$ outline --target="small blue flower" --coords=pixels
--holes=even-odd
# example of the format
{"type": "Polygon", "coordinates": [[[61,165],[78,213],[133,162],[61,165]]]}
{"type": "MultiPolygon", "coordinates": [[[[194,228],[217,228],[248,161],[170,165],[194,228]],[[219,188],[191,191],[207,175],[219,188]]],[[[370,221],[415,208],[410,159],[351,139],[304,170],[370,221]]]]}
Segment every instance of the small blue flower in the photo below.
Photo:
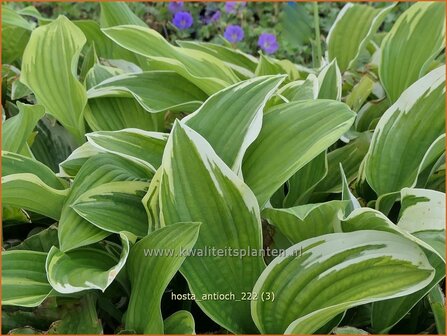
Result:
{"type": "Polygon", "coordinates": [[[193,23],[193,19],[192,15],[188,12],[185,12],[181,11],[176,13],[172,21],[172,22],[178,29],[183,30],[191,27],[193,23]]]}
{"type": "Polygon", "coordinates": [[[182,2],[169,2],[168,9],[171,13],[176,13],[182,10],[184,5],[184,3],[182,2]]]}
{"type": "Polygon", "coordinates": [[[263,33],[259,36],[258,42],[258,46],[268,54],[270,54],[275,53],[278,49],[279,47],[276,38],[275,34],[263,33]]]}
{"type": "Polygon", "coordinates": [[[234,43],[242,41],[244,37],[244,33],[243,29],[240,26],[236,25],[228,25],[224,33],[224,36],[229,42],[234,43]]]}

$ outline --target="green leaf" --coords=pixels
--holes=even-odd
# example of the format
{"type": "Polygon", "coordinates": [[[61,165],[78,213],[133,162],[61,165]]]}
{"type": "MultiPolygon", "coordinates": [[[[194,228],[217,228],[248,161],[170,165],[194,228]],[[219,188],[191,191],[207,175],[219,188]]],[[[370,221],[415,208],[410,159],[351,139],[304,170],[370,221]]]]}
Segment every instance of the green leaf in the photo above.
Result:
{"type": "Polygon", "coordinates": [[[369,5],[347,3],[339,12],[337,17],[329,32],[327,39],[327,49],[329,62],[336,59],[341,72],[345,72],[345,70],[353,68],[362,51],[363,51],[384,20],[395,4],[384,8],[375,8],[369,5]]]}
{"type": "Polygon", "coordinates": [[[208,96],[204,92],[187,80],[176,73],[171,71],[151,71],[133,74],[124,74],[112,77],[101,82],[88,90],[87,94],[89,99],[103,97],[133,97],[147,111],[153,113],[161,112],[167,110],[183,112],[194,112],[208,96]]]}
{"type": "Polygon", "coordinates": [[[164,332],[163,321],[161,310],[161,302],[162,296],[169,283],[184,261],[187,255],[183,251],[187,251],[192,249],[198,237],[200,223],[177,223],[153,232],[136,244],[131,251],[127,267],[132,289],[129,305],[126,315],[125,322],[126,329],[134,330],[138,333],[151,334],[160,334],[164,332]]]}
{"type": "Polygon", "coordinates": [[[281,233],[285,235],[293,244],[295,244],[307,239],[330,233],[335,233],[340,224],[340,220],[343,216],[347,203],[346,201],[333,200],[325,203],[309,204],[284,209],[266,208],[262,211],[262,217],[267,219],[269,223],[277,227],[281,233]]]}
{"type": "Polygon", "coordinates": [[[390,31],[385,37],[381,46],[381,50],[379,71],[380,79],[389,99],[393,102],[397,101],[404,91],[426,73],[430,64],[445,46],[445,4],[441,2],[421,2],[414,4],[400,16],[390,31]]]}
{"type": "Polygon", "coordinates": [[[259,330],[264,333],[308,334],[313,332],[337,315],[349,308],[376,301],[410,294],[426,286],[434,276],[434,270],[420,248],[414,243],[407,239],[391,233],[370,230],[357,232],[328,234],[307,240],[288,249],[285,256],[278,257],[267,267],[252,290],[260,295],[267,292],[274,293],[275,299],[268,301],[252,301],[252,313],[259,330]]]}
{"type": "Polygon", "coordinates": [[[173,70],[194,84],[208,94],[212,94],[226,87],[239,81],[237,77],[230,68],[225,65],[222,61],[210,55],[200,51],[177,47],[170,44],[158,33],[154,30],[142,27],[128,25],[102,29],[104,33],[119,45],[133,52],[150,58],[151,65],[154,69],[167,70],[173,70]]]}
{"type": "Polygon", "coordinates": [[[192,315],[189,311],[182,310],[174,313],[164,320],[164,334],[188,334],[190,335],[195,334],[195,324],[194,319],[192,315]]]}
{"type": "Polygon", "coordinates": [[[17,106],[19,110],[18,114],[8,119],[3,123],[2,136],[2,149],[8,151],[23,154],[29,153],[29,149],[27,143],[27,141],[40,119],[44,116],[45,110],[42,106],[36,105],[30,105],[17,102],[17,106]]]}
{"type": "Polygon", "coordinates": [[[91,157],[102,152],[89,142],[87,142],[82,145],[76,149],[63,161],[59,165],[59,171],[58,176],[65,177],[74,178],[77,174],[85,162],[91,157]]]}
{"type": "Polygon", "coordinates": [[[327,65],[322,69],[318,76],[319,88],[318,99],[326,99],[341,100],[342,88],[342,78],[340,70],[337,63],[336,58],[327,65]]]}
{"type": "Polygon", "coordinates": [[[100,21],[101,27],[109,27],[126,24],[130,24],[139,26],[144,27],[148,26],[130,10],[126,3],[122,2],[114,2],[112,3],[101,3],[101,12],[100,21]]]}
{"type": "Polygon", "coordinates": [[[59,223],[59,235],[60,249],[65,252],[75,248],[92,244],[101,240],[110,234],[110,232],[105,231],[92,224],[81,217],[76,212],[71,206],[79,197],[87,191],[103,184],[118,181],[148,181],[150,176],[147,170],[131,161],[116,155],[108,153],[104,153],[92,157],[84,164],[75,178],[63,209],[59,223]]]}
{"type": "MultiPolygon", "coordinates": [[[[414,233],[422,231],[445,231],[445,221],[446,223],[445,211],[446,207],[445,194],[437,191],[424,189],[417,189],[405,188],[401,190],[401,214],[397,225],[402,229],[410,233],[414,233]]],[[[445,255],[445,248],[443,252],[445,255]]]]}
{"type": "Polygon", "coordinates": [[[355,123],[355,127],[356,131],[361,132],[374,129],[377,123],[380,118],[389,107],[390,105],[387,99],[381,99],[383,100],[369,101],[358,111],[355,123]]]}
{"type": "Polygon", "coordinates": [[[125,182],[116,182],[106,183],[88,190],[72,203],[71,207],[82,217],[91,223],[104,230],[114,233],[118,233],[122,231],[127,231],[138,237],[142,237],[148,234],[148,221],[145,209],[142,202],[142,198],[146,193],[148,186],[148,182],[128,181],[125,182]]]}
{"type": "Polygon", "coordinates": [[[313,37],[313,26],[312,19],[304,4],[288,2],[282,4],[281,28],[282,36],[290,45],[297,46],[303,45],[309,42],[313,37]]]}
{"type": "Polygon", "coordinates": [[[249,148],[245,156],[242,169],[245,181],[255,193],[261,208],[276,190],[301,168],[341,137],[350,127],[354,120],[354,113],[344,104],[336,101],[322,100],[306,100],[280,105],[270,110],[264,117],[262,129],[258,137],[249,148]]]}
{"type": "Polygon", "coordinates": [[[160,182],[162,170],[161,166],[156,172],[150,182],[146,195],[143,197],[142,202],[145,209],[148,221],[148,234],[164,226],[160,219],[160,182]]]}
{"type": "Polygon", "coordinates": [[[358,111],[362,106],[372,91],[375,83],[368,75],[364,75],[357,84],[353,87],[351,92],[347,95],[346,100],[346,104],[354,111],[358,111]]]}
{"type": "Polygon", "coordinates": [[[176,41],[178,45],[184,48],[199,50],[215,57],[221,60],[235,72],[242,79],[247,79],[255,76],[254,72],[255,72],[258,62],[256,58],[249,54],[244,53],[240,50],[217,44],[205,42],[193,41],[176,41]]]}
{"type": "Polygon", "coordinates": [[[58,165],[68,157],[78,145],[72,135],[63,127],[58,122],[57,124],[51,116],[44,116],[39,122],[36,129],[37,134],[31,146],[32,153],[36,159],[46,165],[54,172],[58,171],[58,165]]]}
{"type": "Polygon", "coordinates": [[[5,151],[2,151],[2,176],[7,176],[9,175],[27,173],[32,174],[39,178],[42,182],[46,184],[50,187],[55,189],[62,190],[67,188],[67,184],[56,176],[48,167],[38,161],[29,158],[21,155],[5,151]]]}
{"type": "Polygon", "coordinates": [[[98,57],[109,60],[112,59],[117,59],[126,60],[135,64],[142,65],[139,58],[131,52],[123,48],[116,44],[107,37],[101,30],[100,26],[96,21],[90,20],[76,20],[72,22],[82,30],[87,40],[87,45],[93,45],[98,57]]]}
{"type": "Polygon", "coordinates": [[[148,169],[149,173],[151,172],[155,173],[161,162],[168,135],[164,133],[153,132],[149,132],[138,129],[125,129],[118,131],[102,131],[87,134],[88,141],[101,152],[106,152],[115,154],[132,161],[148,169]]]}
{"type": "Polygon", "coordinates": [[[415,183],[420,170],[421,163],[430,147],[445,131],[445,65],[432,71],[405,90],[401,97],[388,109],[380,120],[375,130],[365,163],[365,171],[367,180],[370,186],[380,195],[398,191],[405,187],[412,187],[415,183]]]}
{"type": "MultiPolygon", "coordinates": [[[[199,237],[195,246],[202,253],[209,248],[237,250],[241,254],[253,249],[260,250],[262,246],[259,210],[255,197],[248,187],[217,155],[209,144],[196,132],[181,122],[176,122],[172,131],[163,157],[160,190],[160,198],[161,220],[166,226],[181,221],[200,221],[202,224],[199,237]]],[[[265,266],[261,256],[257,254],[241,258],[215,255],[209,258],[197,256],[187,258],[181,269],[182,273],[188,281],[191,292],[198,298],[211,293],[240,293],[250,291],[265,266]]],[[[255,327],[251,319],[248,301],[232,301],[196,300],[197,304],[208,316],[228,330],[236,333],[256,331],[255,327]]]]}
{"type": "Polygon", "coordinates": [[[185,123],[204,137],[224,162],[237,173],[240,174],[242,159],[249,145],[255,140],[259,133],[262,125],[263,110],[266,103],[273,94],[284,79],[284,76],[265,76],[244,81],[224,89],[211,96],[196,112],[183,119],[185,123]],[[216,124],[226,125],[220,132],[216,132],[216,124]]]}
{"type": "Polygon", "coordinates": [[[360,165],[368,150],[371,139],[371,135],[368,133],[363,133],[353,141],[344,146],[331,151],[327,156],[328,163],[327,174],[323,180],[318,184],[315,190],[316,192],[327,193],[338,193],[342,191],[342,181],[339,168],[339,165],[342,164],[347,178],[347,182],[350,183],[356,179],[360,165]]]}
{"type": "Polygon", "coordinates": [[[34,30],[23,54],[21,81],[33,91],[39,104],[43,105],[46,111],[53,116],[82,143],[84,134],[83,111],[87,101],[87,96],[84,86],[77,80],[76,67],[80,52],[86,41],[85,37],[81,30],[62,15],[56,20],[34,30]],[[44,77],[46,85],[41,84],[44,77]]]}
{"type": "Polygon", "coordinates": [[[270,75],[287,74],[290,81],[294,81],[300,78],[300,75],[297,66],[288,60],[284,59],[285,60],[278,60],[268,56],[261,54],[260,60],[256,69],[255,74],[258,76],[270,75]]]}
{"type": "Polygon", "coordinates": [[[104,292],[107,287],[111,284],[125,264],[129,253],[129,240],[125,234],[120,234],[122,245],[122,251],[118,261],[115,257],[104,248],[93,247],[83,247],[66,252],[61,251],[56,247],[52,247],[48,254],[45,267],[49,283],[57,292],[65,294],[74,293],[90,289],[98,289],[104,292]]]}
{"type": "MultiPolygon", "coordinates": [[[[85,118],[90,127],[95,131],[108,131],[119,130],[125,128],[139,128],[145,130],[158,130],[163,121],[164,113],[159,113],[155,114],[147,112],[136,99],[132,98],[120,97],[110,97],[90,99],[85,110],[85,118]]],[[[88,73],[85,80],[87,89],[91,89],[102,82],[114,77],[122,75],[123,71],[119,69],[96,64],[88,73]]]]}
{"type": "Polygon", "coordinates": [[[61,320],[55,321],[48,330],[48,334],[103,334],[103,330],[102,325],[96,310],[96,297],[91,293],[86,295],[76,302],[66,304],[62,307],[63,311],[61,320]]]}
{"type": "Polygon", "coordinates": [[[69,191],[68,189],[64,190],[55,189],[47,185],[36,175],[29,173],[21,173],[19,174],[14,174],[2,177],[2,205],[7,205],[20,208],[38,213],[57,220],[61,217],[61,212],[69,191]]]}
{"type": "Polygon", "coordinates": [[[301,100],[312,99],[317,99],[318,95],[319,87],[318,79],[313,74],[309,74],[305,81],[300,80],[291,82],[285,85],[278,90],[277,95],[287,100],[286,102],[301,100]]]}
{"type": "Polygon", "coordinates": [[[41,304],[48,296],[52,289],[47,280],[45,269],[45,262],[47,254],[42,252],[28,251],[2,251],[2,304],[26,307],[35,307],[41,304]]]}
{"type": "Polygon", "coordinates": [[[52,246],[58,246],[57,225],[51,225],[51,226],[36,233],[29,236],[19,244],[9,249],[10,250],[29,250],[41,252],[49,252],[52,246]]]}
{"type": "Polygon", "coordinates": [[[12,64],[21,58],[34,26],[26,20],[14,10],[6,6],[2,6],[2,64],[12,64]]]}
{"type": "Polygon", "coordinates": [[[326,151],[324,151],[304,166],[287,181],[288,192],[284,199],[283,205],[287,208],[308,203],[310,197],[315,188],[319,183],[328,173],[328,165],[326,151]]]}

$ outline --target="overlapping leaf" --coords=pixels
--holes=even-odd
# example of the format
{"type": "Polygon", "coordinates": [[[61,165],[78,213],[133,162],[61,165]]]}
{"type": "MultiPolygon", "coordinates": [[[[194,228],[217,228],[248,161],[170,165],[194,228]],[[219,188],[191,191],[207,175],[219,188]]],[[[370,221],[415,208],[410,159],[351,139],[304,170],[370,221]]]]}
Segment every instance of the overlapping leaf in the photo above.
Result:
{"type": "MultiPolygon", "coordinates": [[[[216,154],[208,143],[197,133],[184,124],[176,122],[169,139],[163,159],[160,192],[160,206],[163,224],[169,225],[177,222],[193,220],[203,222],[195,248],[203,250],[208,248],[223,249],[231,248],[238,251],[262,248],[259,209],[254,195],[244,183],[216,154]]],[[[238,293],[250,291],[264,267],[263,259],[258,254],[242,258],[225,256],[199,257],[189,257],[182,266],[181,271],[189,283],[191,292],[200,298],[204,294],[219,292],[231,292],[238,293]]],[[[237,302],[206,300],[196,302],[213,320],[232,332],[254,332],[255,327],[250,317],[249,303],[245,301],[237,302]]]]}
{"type": "Polygon", "coordinates": [[[250,146],[244,159],[242,171],[246,182],[256,195],[261,208],[272,194],[296,172],[337,140],[347,131],[354,121],[354,114],[345,104],[334,101],[324,100],[305,100],[277,106],[269,111],[264,117],[263,126],[259,135],[255,142],[250,146]]]}
{"type": "Polygon", "coordinates": [[[415,243],[389,232],[367,231],[325,235],[310,239],[293,246],[286,251],[286,256],[276,258],[267,268],[257,282],[253,291],[260,294],[272,291],[276,298],[272,301],[252,301],[252,313],[259,330],[264,333],[286,333],[299,334],[312,333],[334,317],[348,308],[371,302],[410,294],[427,285],[434,276],[434,270],[422,251],[415,243]]]}
{"type": "Polygon", "coordinates": [[[30,40],[23,54],[22,71],[21,81],[33,91],[39,104],[44,105],[46,112],[51,114],[76,137],[79,142],[83,142],[84,129],[83,112],[87,99],[85,88],[77,79],[76,68],[80,52],[86,41],[85,37],[81,30],[72,23],[65,16],[60,16],[57,20],[36,29],[32,32],[30,40]],[[43,77],[46,84],[42,85],[43,77]]]}

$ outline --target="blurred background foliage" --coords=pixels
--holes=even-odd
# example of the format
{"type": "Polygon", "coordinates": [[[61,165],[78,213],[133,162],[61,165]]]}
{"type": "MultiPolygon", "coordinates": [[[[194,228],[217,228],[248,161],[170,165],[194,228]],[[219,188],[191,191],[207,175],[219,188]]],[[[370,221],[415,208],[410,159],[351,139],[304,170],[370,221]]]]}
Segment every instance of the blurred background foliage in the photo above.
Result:
{"type": "MultiPolygon", "coordinates": [[[[238,25],[244,30],[244,38],[233,46],[243,51],[257,56],[261,47],[257,44],[262,33],[275,34],[279,47],[273,54],[276,59],[288,59],[295,63],[307,66],[315,66],[313,62],[316,43],[316,34],[315,27],[317,23],[320,30],[320,43],[324,43],[330,28],[335,20],[337,14],[346,2],[323,2],[317,3],[305,2],[181,2],[174,6],[168,2],[134,2],[128,3],[131,9],[152,28],[157,30],[168,40],[173,43],[178,39],[196,40],[221,44],[233,45],[224,38],[224,32],[229,25],[238,25]],[[179,29],[175,24],[174,18],[177,11],[190,13],[194,22],[188,29],[179,29]]],[[[99,4],[95,2],[12,2],[7,5],[15,9],[21,9],[32,5],[45,17],[54,18],[62,14],[73,20],[84,19],[91,19],[99,21],[99,4]]],[[[384,22],[378,31],[387,32],[396,18],[412,4],[406,2],[398,4],[384,22]]],[[[375,7],[383,7],[388,4],[384,2],[374,2],[369,4],[375,7]]]]}

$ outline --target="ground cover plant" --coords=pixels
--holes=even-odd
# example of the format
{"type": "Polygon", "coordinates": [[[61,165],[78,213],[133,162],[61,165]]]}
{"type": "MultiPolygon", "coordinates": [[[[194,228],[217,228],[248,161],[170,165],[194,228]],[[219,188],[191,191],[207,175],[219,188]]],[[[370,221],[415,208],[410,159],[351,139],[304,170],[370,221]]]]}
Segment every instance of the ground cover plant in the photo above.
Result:
{"type": "MultiPolygon", "coordinates": [[[[317,19],[313,37],[306,40],[313,51],[312,67],[273,55],[279,39],[266,33],[259,37],[260,54],[250,55],[236,48],[244,30],[235,25],[221,33],[230,45],[183,39],[168,41],[123,3],[105,2],[100,5],[99,20],[44,17],[35,7],[2,6],[2,217],[3,239],[2,262],[2,333],[101,334],[188,334],[199,333],[292,334],[445,333],[445,3],[437,2],[375,6],[346,3],[340,9],[327,35],[322,35],[317,19]],[[400,13],[390,25],[388,16],[400,13]]],[[[171,16],[177,27],[188,27],[191,18],[185,13],[171,16]]]]}

